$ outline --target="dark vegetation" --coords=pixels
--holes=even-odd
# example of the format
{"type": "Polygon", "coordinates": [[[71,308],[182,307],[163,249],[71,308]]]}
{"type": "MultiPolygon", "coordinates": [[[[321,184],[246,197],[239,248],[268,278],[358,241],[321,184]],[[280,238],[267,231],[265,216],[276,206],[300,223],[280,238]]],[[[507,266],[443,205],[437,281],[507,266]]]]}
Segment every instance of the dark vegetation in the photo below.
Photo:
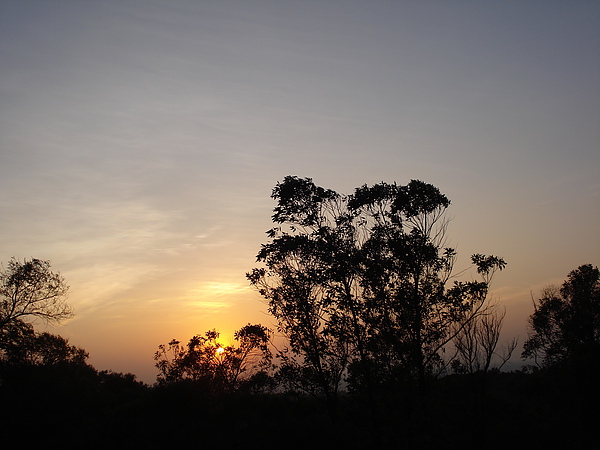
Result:
{"type": "Polygon", "coordinates": [[[175,340],[159,346],[154,358],[159,374],[152,387],[137,381],[134,375],[97,370],[86,362],[89,354],[61,337],[35,331],[33,321],[58,322],[73,314],[64,299],[68,289],[61,276],[51,271],[48,261],[12,259],[0,273],[0,428],[6,443],[12,435],[24,447],[56,445],[61,448],[101,447],[116,448],[262,448],[275,445],[287,448],[588,448],[598,425],[600,353],[600,271],[588,263],[573,270],[561,287],[548,287],[534,304],[522,356],[526,363],[519,371],[501,372],[517,345],[516,340],[503,344],[499,340],[504,314],[487,296],[492,278],[507,265],[501,257],[476,254],[470,258],[478,278],[463,282],[453,271],[457,252],[445,246],[449,200],[435,187],[416,180],[405,186],[384,183],[360,187],[349,197],[317,186],[309,179],[287,177],[274,188],[274,225],[258,255],[259,266],[247,274],[250,283],[260,291],[279,326],[275,331],[258,324],[248,324],[235,333],[235,344],[222,347],[216,329],[193,337],[185,344],[175,340]],[[272,346],[275,333],[285,346],[272,346]]]}

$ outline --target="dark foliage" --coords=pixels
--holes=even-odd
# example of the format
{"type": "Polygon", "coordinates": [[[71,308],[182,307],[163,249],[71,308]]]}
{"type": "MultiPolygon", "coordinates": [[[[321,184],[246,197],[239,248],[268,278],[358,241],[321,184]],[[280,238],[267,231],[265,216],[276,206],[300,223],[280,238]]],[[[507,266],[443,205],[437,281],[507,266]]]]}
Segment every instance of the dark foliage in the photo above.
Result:
{"type": "Polygon", "coordinates": [[[505,261],[495,256],[473,255],[472,261],[481,277],[480,281],[450,282],[456,257],[455,250],[444,246],[448,221],[444,215],[451,201],[434,186],[414,179],[404,186],[382,183],[357,188],[352,195],[343,195],[315,185],[311,179],[288,176],[273,189],[272,197],[276,202],[272,218],[275,226],[266,233],[270,241],[262,246],[256,258],[262,265],[246,275],[268,303],[269,311],[277,320],[278,330],[289,340],[289,346],[277,354],[279,362],[278,374],[288,388],[306,392],[323,399],[334,416],[342,383],[346,382],[353,391],[359,393],[394,390],[400,385],[412,385],[424,390],[426,382],[440,375],[447,365],[442,353],[460,329],[484,310],[489,284],[495,271],[505,268],[505,261]]]}
{"type": "Polygon", "coordinates": [[[421,449],[586,448],[598,419],[588,413],[600,398],[597,391],[583,391],[562,374],[547,372],[492,373],[485,397],[474,396],[470,375],[454,375],[440,378],[424,397],[410,390],[380,395],[376,409],[368,409],[358,395],[340,394],[337,420],[333,423],[324,405],[312,397],[301,394],[272,394],[224,393],[217,395],[207,393],[203,386],[189,380],[162,386],[147,387],[136,382],[131,376],[109,373],[97,373],[88,368],[64,366],[19,369],[9,383],[0,387],[1,400],[0,429],[4,436],[17,435],[25,447],[53,443],[62,448],[199,448],[215,446],[219,448],[261,448],[276,443],[294,448],[408,448],[421,449]]]}
{"type": "Polygon", "coordinates": [[[524,346],[523,357],[534,357],[536,361],[540,360],[545,367],[562,365],[573,366],[575,370],[600,369],[600,270],[587,263],[570,272],[567,279],[560,289],[550,287],[545,290],[542,298],[534,306],[535,310],[529,319],[530,335],[524,346]]]}
{"type": "Polygon", "coordinates": [[[163,386],[183,381],[190,381],[203,386],[206,391],[214,393],[231,392],[242,389],[249,390],[260,390],[268,386],[269,378],[265,371],[270,366],[271,356],[269,347],[270,331],[265,327],[258,324],[249,324],[234,332],[234,337],[237,345],[223,346],[218,342],[219,334],[216,330],[207,331],[204,335],[194,335],[184,347],[175,339],[165,345],[161,345],[155,355],[156,366],[159,370],[158,383],[163,386]]]}

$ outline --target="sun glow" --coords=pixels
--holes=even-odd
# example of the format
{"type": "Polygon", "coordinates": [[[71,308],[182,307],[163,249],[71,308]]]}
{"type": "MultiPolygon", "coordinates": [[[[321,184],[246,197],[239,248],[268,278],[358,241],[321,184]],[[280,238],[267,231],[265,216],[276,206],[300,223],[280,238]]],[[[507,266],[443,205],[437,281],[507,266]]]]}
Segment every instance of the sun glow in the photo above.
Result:
{"type": "Polygon", "coordinates": [[[218,347],[216,350],[217,355],[222,355],[225,351],[226,350],[222,347],[218,347]]]}
{"type": "Polygon", "coordinates": [[[217,296],[225,295],[229,295],[238,293],[243,292],[249,289],[247,285],[235,282],[221,281],[213,281],[211,282],[207,282],[201,287],[200,292],[212,296],[219,295],[217,296]]]}

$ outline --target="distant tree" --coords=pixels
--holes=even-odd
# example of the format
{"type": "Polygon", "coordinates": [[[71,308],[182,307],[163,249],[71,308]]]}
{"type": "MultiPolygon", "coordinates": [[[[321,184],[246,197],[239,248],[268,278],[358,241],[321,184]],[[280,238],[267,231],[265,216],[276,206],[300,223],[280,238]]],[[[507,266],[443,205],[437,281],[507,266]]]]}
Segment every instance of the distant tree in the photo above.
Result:
{"type": "Polygon", "coordinates": [[[64,302],[69,288],[60,274],[50,271],[50,262],[37,259],[25,260],[21,262],[13,258],[8,263],[7,267],[0,270],[0,333],[3,333],[10,325],[19,326],[18,321],[25,322],[40,319],[47,323],[57,323],[72,316],[72,309],[64,302]]]}
{"type": "Polygon", "coordinates": [[[445,247],[447,223],[444,213],[451,202],[434,186],[415,179],[405,186],[384,183],[356,188],[354,195],[346,196],[315,185],[311,179],[288,176],[274,188],[272,196],[277,202],[272,219],[276,226],[268,232],[270,242],[263,245],[256,259],[265,265],[247,274],[249,280],[268,301],[270,313],[277,319],[279,329],[289,340],[289,347],[279,354],[282,363],[280,370],[300,387],[323,397],[334,407],[339,386],[345,373],[350,373],[350,383],[360,389],[369,389],[377,384],[402,380],[417,380],[420,385],[443,366],[442,351],[460,329],[477,315],[486,301],[489,283],[495,271],[503,269],[506,262],[495,256],[473,255],[472,260],[483,280],[479,281],[449,283],[456,258],[455,250],[445,247]]]}
{"type": "Polygon", "coordinates": [[[456,335],[452,342],[456,351],[456,358],[453,362],[455,372],[472,374],[480,372],[486,373],[492,366],[492,361],[497,360],[496,370],[500,370],[510,359],[518,342],[517,338],[513,338],[501,349],[497,349],[506,311],[498,312],[498,305],[492,305],[485,308],[472,320],[464,325],[456,335]]]}
{"type": "Polygon", "coordinates": [[[27,360],[27,354],[35,335],[34,329],[32,325],[18,320],[8,322],[0,332],[0,362],[22,362],[27,360]]]}
{"type": "Polygon", "coordinates": [[[45,386],[49,389],[68,384],[68,380],[81,380],[81,384],[92,383],[96,375],[95,369],[87,363],[88,353],[82,348],[69,344],[68,340],[60,336],[44,332],[40,333],[36,332],[31,324],[16,320],[8,324],[3,331],[0,349],[0,385],[5,389],[23,389],[45,386]]]}
{"type": "Polygon", "coordinates": [[[134,398],[147,390],[148,386],[144,383],[137,380],[135,375],[131,373],[121,373],[108,370],[97,371],[98,382],[101,390],[104,394],[109,393],[115,396],[120,400],[126,400],[132,398],[134,398]]]}
{"type": "Polygon", "coordinates": [[[522,356],[526,358],[533,357],[536,363],[547,367],[570,361],[594,360],[597,365],[600,357],[600,270],[590,264],[585,264],[570,272],[567,279],[560,289],[553,287],[549,287],[544,290],[540,299],[534,302],[534,312],[529,319],[530,334],[524,345],[522,356]]]}
{"type": "Polygon", "coordinates": [[[14,327],[12,336],[8,334],[11,338],[5,340],[2,349],[0,349],[0,361],[6,364],[13,365],[27,365],[48,366],[66,363],[73,364],[85,365],[89,355],[84,349],[69,344],[68,340],[60,336],[52,334],[47,332],[37,333],[30,324],[21,323],[21,327],[14,327]]]}
{"type": "Polygon", "coordinates": [[[217,392],[233,391],[238,389],[242,383],[247,381],[267,366],[271,356],[268,346],[270,337],[269,331],[265,326],[248,324],[234,333],[234,338],[238,342],[237,346],[223,346],[218,342],[219,334],[216,330],[207,331],[204,335],[197,335],[191,338],[187,345],[183,346],[179,341],[173,340],[166,345],[160,345],[155,355],[156,367],[161,371],[157,379],[159,384],[165,385],[187,380],[201,382],[211,390],[217,392]]]}
{"type": "Polygon", "coordinates": [[[269,381],[268,371],[270,368],[272,356],[269,346],[271,334],[268,328],[258,324],[249,324],[234,332],[234,340],[238,343],[237,346],[231,346],[225,347],[222,356],[221,372],[223,377],[227,380],[227,386],[231,389],[237,389],[243,386],[248,386],[252,389],[261,390],[269,381]]]}

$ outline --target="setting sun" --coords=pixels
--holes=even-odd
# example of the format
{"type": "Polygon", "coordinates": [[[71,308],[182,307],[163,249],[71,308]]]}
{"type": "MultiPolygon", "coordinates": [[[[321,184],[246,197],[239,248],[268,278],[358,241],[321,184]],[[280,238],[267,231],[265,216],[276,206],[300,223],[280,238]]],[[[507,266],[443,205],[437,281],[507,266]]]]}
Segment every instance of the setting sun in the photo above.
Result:
{"type": "Polygon", "coordinates": [[[219,347],[216,349],[216,353],[219,355],[223,354],[225,350],[223,347],[219,347]]]}

